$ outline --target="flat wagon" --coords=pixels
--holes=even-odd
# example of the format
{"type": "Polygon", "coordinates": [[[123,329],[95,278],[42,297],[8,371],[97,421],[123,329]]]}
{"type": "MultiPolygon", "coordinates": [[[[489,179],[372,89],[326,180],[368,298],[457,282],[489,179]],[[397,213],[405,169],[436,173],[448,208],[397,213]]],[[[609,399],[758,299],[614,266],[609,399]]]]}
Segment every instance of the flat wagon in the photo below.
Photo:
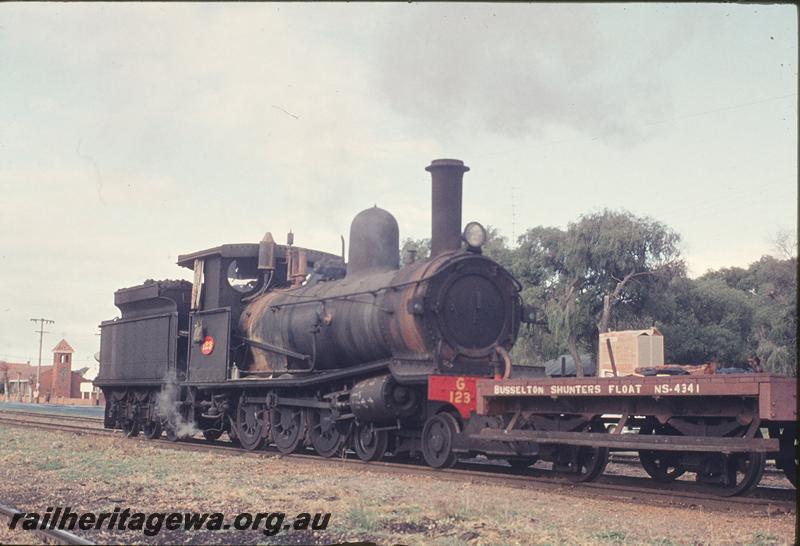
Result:
{"type": "Polygon", "coordinates": [[[721,495],[734,495],[747,492],[759,483],[767,460],[772,460],[796,486],[797,452],[797,379],[766,374],[731,374],[725,375],[670,376],[596,378],[513,378],[496,380],[482,379],[475,382],[476,411],[479,415],[507,415],[507,425],[501,429],[485,429],[474,434],[478,439],[516,444],[527,443],[538,445],[538,458],[552,461],[555,469],[564,466],[579,480],[592,480],[603,472],[610,450],[638,451],[642,466],[655,481],[669,482],[688,472],[694,472],[698,482],[716,485],[721,495]],[[609,414],[621,415],[611,428],[606,426],[609,414]]]}

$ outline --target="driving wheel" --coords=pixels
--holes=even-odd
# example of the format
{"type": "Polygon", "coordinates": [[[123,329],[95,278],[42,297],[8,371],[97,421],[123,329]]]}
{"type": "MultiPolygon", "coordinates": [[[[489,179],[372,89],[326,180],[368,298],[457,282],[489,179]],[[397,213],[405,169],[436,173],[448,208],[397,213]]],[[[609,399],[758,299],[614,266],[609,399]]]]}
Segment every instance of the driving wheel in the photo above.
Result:
{"type": "Polygon", "coordinates": [[[132,419],[128,419],[123,422],[122,430],[126,437],[134,437],[138,436],[140,429],[140,425],[136,420],[132,419]]]}
{"type": "Polygon", "coordinates": [[[242,447],[250,451],[259,449],[263,447],[268,433],[269,421],[267,411],[263,404],[250,403],[246,402],[243,396],[238,405],[237,410],[237,418],[236,425],[238,438],[242,447]]]}
{"type": "Polygon", "coordinates": [[[461,431],[458,421],[450,413],[440,413],[427,420],[422,432],[422,450],[425,461],[433,468],[448,468],[454,466],[457,460],[457,455],[453,452],[454,436],[461,431]]]}
{"type": "Polygon", "coordinates": [[[346,439],[346,435],[342,433],[338,424],[332,411],[328,409],[317,409],[311,411],[309,427],[309,435],[312,446],[318,454],[324,457],[331,457],[342,452],[346,439]]]}
{"type": "Polygon", "coordinates": [[[376,430],[374,424],[370,423],[364,423],[359,425],[355,428],[353,442],[356,453],[359,458],[364,461],[373,461],[381,459],[384,455],[387,449],[388,443],[388,433],[384,430],[376,430]]]}
{"type": "Polygon", "coordinates": [[[276,446],[281,453],[287,454],[295,452],[301,448],[305,435],[307,425],[303,410],[299,408],[288,407],[284,406],[278,406],[271,410],[270,415],[273,437],[276,446]]]}
{"type": "Polygon", "coordinates": [[[149,440],[160,438],[162,429],[160,421],[148,421],[143,425],[142,430],[145,438],[149,440]]]}

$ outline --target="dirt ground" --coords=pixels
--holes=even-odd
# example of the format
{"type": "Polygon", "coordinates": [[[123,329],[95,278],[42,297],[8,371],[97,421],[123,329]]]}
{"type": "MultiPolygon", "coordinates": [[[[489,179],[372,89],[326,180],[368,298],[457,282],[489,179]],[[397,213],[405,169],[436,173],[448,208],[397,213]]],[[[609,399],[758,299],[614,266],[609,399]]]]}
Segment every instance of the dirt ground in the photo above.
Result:
{"type": "MultiPolygon", "coordinates": [[[[700,508],[665,508],[605,499],[582,498],[572,494],[467,483],[322,465],[309,461],[286,460],[266,452],[260,459],[226,454],[169,450],[142,441],[30,430],[0,425],[0,503],[43,514],[49,506],[69,506],[76,512],[113,512],[115,508],[146,512],[223,512],[227,520],[242,512],[285,512],[289,519],[302,512],[328,512],[332,515],[326,531],[288,531],[269,537],[260,530],[166,531],[150,538],[139,531],[90,530],[79,533],[99,543],[179,543],[324,544],[348,541],[372,541],[379,544],[489,545],[512,544],[795,544],[796,514],[748,514],[705,511],[700,508]]],[[[35,536],[0,525],[0,543],[36,543],[35,536]]]]}

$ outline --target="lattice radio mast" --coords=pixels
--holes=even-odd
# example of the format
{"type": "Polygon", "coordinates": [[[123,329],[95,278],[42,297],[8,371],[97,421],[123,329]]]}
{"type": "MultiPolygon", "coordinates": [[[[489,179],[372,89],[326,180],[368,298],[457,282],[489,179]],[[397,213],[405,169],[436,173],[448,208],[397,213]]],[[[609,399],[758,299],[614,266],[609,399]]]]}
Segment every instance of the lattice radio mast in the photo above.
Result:
{"type": "Polygon", "coordinates": [[[511,191],[511,208],[512,224],[511,245],[512,247],[516,245],[516,217],[515,194],[515,187],[512,182],[511,191]]]}

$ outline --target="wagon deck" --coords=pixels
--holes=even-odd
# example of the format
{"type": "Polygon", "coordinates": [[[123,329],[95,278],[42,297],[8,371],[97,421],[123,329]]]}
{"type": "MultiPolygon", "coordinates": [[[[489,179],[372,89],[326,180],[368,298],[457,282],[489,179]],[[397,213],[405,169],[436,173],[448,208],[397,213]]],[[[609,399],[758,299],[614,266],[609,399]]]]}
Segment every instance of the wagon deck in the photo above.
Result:
{"type": "Polygon", "coordinates": [[[547,406],[562,406],[566,408],[591,398],[592,404],[603,405],[603,399],[611,399],[615,411],[620,408],[621,399],[626,399],[631,406],[646,405],[652,401],[666,405],[685,403],[694,406],[693,400],[700,400],[711,405],[707,410],[716,413],[724,410],[727,399],[749,398],[757,402],[758,415],[762,420],[791,421],[797,419],[797,386],[795,378],[763,374],[731,374],[727,375],[668,376],[602,378],[590,377],[565,379],[561,378],[486,380],[477,380],[477,410],[479,414],[489,414],[492,408],[507,407],[532,409],[547,406]]]}
{"type": "Polygon", "coordinates": [[[501,441],[530,441],[545,444],[564,444],[578,446],[605,446],[618,449],[656,449],[660,451],[775,452],[779,450],[778,438],[761,438],[758,429],[771,423],[794,422],[797,418],[797,388],[795,379],[765,374],[732,374],[727,375],[596,378],[479,380],[476,385],[477,413],[484,415],[510,414],[524,417],[530,422],[532,417],[548,418],[557,427],[529,427],[515,430],[516,419],[504,429],[484,430],[478,434],[482,439],[501,441]],[[569,423],[560,431],[558,416],[570,415],[593,416],[610,414],[622,414],[614,433],[578,431],[570,430],[569,423]],[[663,424],[680,420],[683,434],[622,434],[622,428],[649,417],[663,424]],[[749,429],[745,434],[733,436],[726,433],[735,424],[749,429]]]}

